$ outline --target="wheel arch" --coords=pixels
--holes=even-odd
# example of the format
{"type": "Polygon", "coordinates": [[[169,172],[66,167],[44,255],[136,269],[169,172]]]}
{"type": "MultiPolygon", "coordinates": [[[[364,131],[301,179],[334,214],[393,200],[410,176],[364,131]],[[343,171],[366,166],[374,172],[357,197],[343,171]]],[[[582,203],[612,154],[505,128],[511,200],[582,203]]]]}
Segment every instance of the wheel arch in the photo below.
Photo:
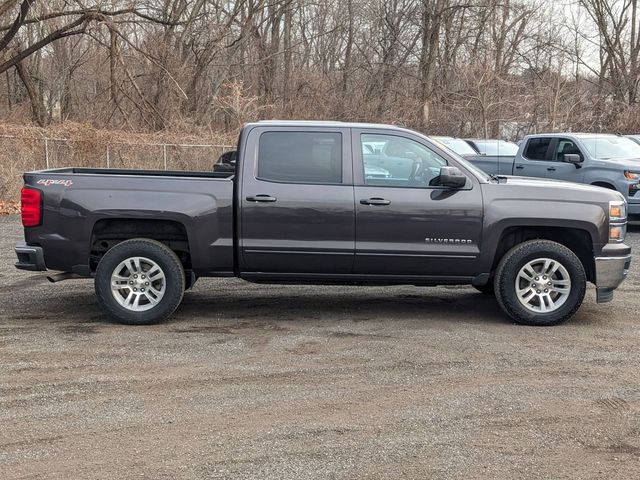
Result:
{"type": "Polygon", "coordinates": [[[568,248],[574,252],[579,259],[583,266],[588,280],[591,282],[595,282],[595,263],[593,251],[593,241],[592,236],[587,230],[573,227],[543,226],[512,226],[504,229],[501,233],[493,258],[491,265],[491,272],[495,272],[497,266],[500,261],[509,250],[515,246],[524,242],[537,239],[554,241],[568,248]]]}
{"type": "Polygon", "coordinates": [[[617,190],[617,188],[611,183],[604,181],[594,181],[596,182],[592,182],[591,185],[609,189],[618,191],[617,190]]]}
{"type": "Polygon", "coordinates": [[[90,237],[90,251],[89,266],[92,272],[96,270],[98,262],[104,253],[117,244],[133,238],[147,238],[161,242],[174,251],[180,260],[185,270],[191,270],[192,266],[191,257],[191,249],[187,227],[184,223],[171,219],[136,218],[118,217],[110,217],[97,220],[93,225],[90,237]]]}

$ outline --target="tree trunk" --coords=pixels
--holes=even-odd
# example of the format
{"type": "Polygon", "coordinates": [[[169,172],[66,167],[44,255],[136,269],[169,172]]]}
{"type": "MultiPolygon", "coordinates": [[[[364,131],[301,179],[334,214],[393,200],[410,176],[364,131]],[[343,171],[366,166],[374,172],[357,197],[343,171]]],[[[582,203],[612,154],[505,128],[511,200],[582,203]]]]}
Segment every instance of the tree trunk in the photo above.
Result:
{"type": "Polygon", "coordinates": [[[12,98],[11,81],[9,71],[6,71],[7,94],[7,96],[8,108],[10,112],[12,109],[12,98]]]}
{"type": "Polygon", "coordinates": [[[46,123],[45,118],[45,114],[41,99],[37,92],[37,90],[30,73],[23,62],[19,62],[15,65],[17,73],[24,85],[30,100],[33,118],[39,126],[43,127],[46,123]]]}
{"type": "Polygon", "coordinates": [[[109,52],[110,70],[110,102],[115,109],[118,105],[118,88],[117,77],[118,53],[117,34],[113,28],[109,28],[110,44],[109,52]]]}
{"type": "Polygon", "coordinates": [[[429,105],[433,98],[431,98],[436,69],[436,64],[440,33],[441,19],[440,2],[433,2],[429,0],[423,0],[422,11],[422,44],[420,54],[420,61],[419,65],[420,71],[420,116],[424,128],[426,128],[428,119],[429,105]]]}
{"type": "Polygon", "coordinates": [[[342,65],[342,84],[340,90],[342,101],[338,104],[339,116],[343,120],[348,96],[349,84],[349,76],[351,73],[351,53],[353,49],[353,40],[354,36],[353,27],[353,0],[347,0],[347,43],[344,52],[344,62],[342,65]]]}
{"type": "Polygon", "coordinates": [[[292,43],[291,38],[292,30],[293,0],[288,2],[285,8],[286,8],[284,15],[284,49],[283,82],[283,94],[282,103],[286,107],[290,101],[291,79],[292,57],[292,43]]]}

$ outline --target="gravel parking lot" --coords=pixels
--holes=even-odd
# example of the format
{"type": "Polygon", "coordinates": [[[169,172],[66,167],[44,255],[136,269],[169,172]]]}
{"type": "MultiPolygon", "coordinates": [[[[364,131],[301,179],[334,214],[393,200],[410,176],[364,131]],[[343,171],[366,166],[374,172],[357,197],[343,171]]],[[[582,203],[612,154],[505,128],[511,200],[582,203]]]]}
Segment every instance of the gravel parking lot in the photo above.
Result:
{"type": "MultiPolygon", "coordinates": [[[[637,478],[640,471],[640,330],[638,319],[640,275],[636,265],[611,304],[597,305],[592,287],[579,314],[569,323],[548,329],[512,325],[493,299],[465,288],[258,286],[235,280],[201,279],[169,322],[152,327],[128,327],[110,323],[96,305],[92,281],[76,280],[50,285],[42,276],[14,270],[13,244],[23,237],[18,216],[0,217],[0,478],[146,478],[150,479],[197,478],[420,478],[637,478]]],[[[630,233],[630,243],[639,251],[640,228],[630,233]]]]}

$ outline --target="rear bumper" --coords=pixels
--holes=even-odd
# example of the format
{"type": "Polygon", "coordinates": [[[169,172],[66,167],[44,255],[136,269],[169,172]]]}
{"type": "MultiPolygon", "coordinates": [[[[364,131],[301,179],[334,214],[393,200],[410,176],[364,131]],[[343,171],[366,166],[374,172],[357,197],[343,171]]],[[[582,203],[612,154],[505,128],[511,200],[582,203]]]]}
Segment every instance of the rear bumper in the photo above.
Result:
{"type": "Polygon", "coordinates": [[[626,277],[628,273],[631,261],[631,255],[616,257],[595,257],[597,303],[605,303],[613,300],[613,292],[622,282],[626,277]]]}
{"type": "Polygon", "coordinates": [[[24,270],[37,271],[43,271],[47,269],[44,260],[44,256],[42,248],[37,246],[30,246],[23,242],[19,242],[14,249],[18,260],[15,264],[16,268],[24,270]]]}

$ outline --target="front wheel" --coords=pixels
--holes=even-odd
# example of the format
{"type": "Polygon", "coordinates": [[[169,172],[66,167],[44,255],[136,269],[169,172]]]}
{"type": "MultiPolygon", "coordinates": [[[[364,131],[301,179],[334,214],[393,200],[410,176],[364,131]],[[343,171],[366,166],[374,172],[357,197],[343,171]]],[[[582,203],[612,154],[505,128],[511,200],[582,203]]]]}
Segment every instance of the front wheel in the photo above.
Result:
{"type": "Polygon", "coordinates": [[[546,240],[531,240],[516,246],[506,253],[498,265],[495,278],[495,291],[498,302],[504,311],[517,323],[538,326],[548,326],[560,323],[570,318],[579,308],[584,298],[586,287],[586,276],[582,263],[572,251],[558,243],[546,240]]]}
{"type": "Polygon", "coordinates": [[[172,314],[181,302],[185,288],[185,275],[181,262],[174,252],[165,245],[157,241],[148,239],[132,239],[120,243],[107,251],[98,264],[95,279],[95,288],[99,301],[113,319],[121,323],[133,325],[146,325],[158,323],[172,314]]]}

